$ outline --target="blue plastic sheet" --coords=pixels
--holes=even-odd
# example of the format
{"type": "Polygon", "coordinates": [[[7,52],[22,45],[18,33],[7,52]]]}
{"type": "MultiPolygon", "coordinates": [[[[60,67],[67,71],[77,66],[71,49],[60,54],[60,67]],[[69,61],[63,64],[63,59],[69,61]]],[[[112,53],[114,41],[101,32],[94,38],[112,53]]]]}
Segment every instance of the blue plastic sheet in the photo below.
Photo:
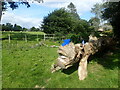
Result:
{"type": "Polygon", "coordinates": [[[62,40],[65,42],[61,44],[63,45],[61,46],[64,46],[70,43],[71,40],[70,39],[69,39],[62,40]]]}

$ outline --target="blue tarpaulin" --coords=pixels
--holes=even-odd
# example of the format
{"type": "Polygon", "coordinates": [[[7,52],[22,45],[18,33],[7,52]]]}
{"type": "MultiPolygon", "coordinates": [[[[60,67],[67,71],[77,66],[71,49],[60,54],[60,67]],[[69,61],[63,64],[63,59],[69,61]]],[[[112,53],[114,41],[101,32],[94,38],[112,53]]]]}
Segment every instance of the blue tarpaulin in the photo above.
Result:
{"type": "Polygon", "coordinates": [[[63,45],[61,46],[64,46],[70,43],[71,40],[70,39],[69,39],[62,40],[65,42],[61,44],[63,45]]]}

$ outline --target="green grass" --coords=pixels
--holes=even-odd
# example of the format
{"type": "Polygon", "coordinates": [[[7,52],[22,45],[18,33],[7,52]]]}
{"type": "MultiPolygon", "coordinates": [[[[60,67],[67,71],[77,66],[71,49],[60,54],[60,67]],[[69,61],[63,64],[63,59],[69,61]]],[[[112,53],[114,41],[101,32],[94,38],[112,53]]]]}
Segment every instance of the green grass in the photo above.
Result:
{"type": "MultiPolygon", "coordinates": [[[[38,38],[39,42],[42,38],[43,40],[44,35],[43,37],[44,33],[45,32],[13,32],[5,31],[7,32],[2,32],[2,35],[0,37],[1,38],[4,40],[8,40],[10,34],[10,39],[13,40],[21,41],[24,40],[25,42],[25,37],[27,37],[27,40],[30,41],[35,41],[36,39],[36,42],[38,38]]],[[[1,33],[1,32],[0,31],[0,33],[1,33]]]]}
{"type": "MultiPolygon", "coordinates": [[[[6,32],[2,31],[3,34],[7,33],[6,34],[14,33],[18,34],[16,33],[20,33],[33,34],[33,35],[35,34],[42,35],[46,33],[42,32],[35,32],[31,31],[29,32],[25,31],[27,32],[14,31],[15,32],[5,31],[6,32]]],[[[0,30],[0,32],[1,32],[1,31],[0,30]]]]}
{"type": "Polygon", "coordinates": [[[2,42],[0,40],[0,89],[2,89],[2,42]]]}
{"type": "Polygon", "coordinates": [[[26,32],[24,33],[31,34],[35,34],[42,35],[46,33],[43,32],[26,32]]]}
{"type": "MultiPolygon", "coordinates": [[[[62,71],[58,71],[54,73],[51,73],[51,66],[55,61],[58,56],[57,52],[58,48],[53,48],[42,46],[37,46],[35,45],[39,43],[40,42],[36,41],[36,36],[37,32],[29,32],[24,33],[17,32],[1,32],[3,33],[2,38],[6,38],[2,41],[2,87],[5,88],[33,88],[37,85],[41,88],[90,88],[118,88],[118,62],[120,58],[120,49],[112,51],[110,51],[114,53],[111,55],[104,53],[96,53],[94,56],[90,57],[90,59],[88,63],[88,75],[86,79],[82,81],[81,82],[78,78],[77,70],[78,68],[78,64],[75,64],[74,66],[62,71]],[[26,42],[25,42],[23,37],[24,37],[26,33],[28,37],[29,36],[27,44],[26,42]],[[11,43],[8,43],[8,37],[7,39],[9,33],[11,33],[11,43]],[[34,45],[35,47],[33,48],[34,45]]],[[[44,42],[49,46],[54,45],[60,46],[59,45],[63,42],[61,41],[50,41],[48,40],[44,42]]],[[[0,72],[0,77],[1,75],[1,70],[0,72]]],[[[38,33],[40,34],[41,33],[42,35],[42,32],[38,33]]]]}
{"type": "MultiPolygon", "coordinates": [[[[3,83],[3,88],[33,88],[37,85],[41,88],[87,88],[118,88],[118,60],[120,57],[120,51],[114,51],[113,55],[103,55],[105,56],[94,55],[88,65],[88,75],[86,79],[82,81],[81,82],[78,78],[77,69],[78,68],[76,63],[73,67],[71,67],[66,70],[60,71],[53,73],[51,73],[50,69],[52,64],[54,63],[56,58],[58,57],[57,50],[59,48],[52,48],[43,46],[39,47],[32,48],[30,47],[38,43],[35,41],[30,41],[27,43],[26,43],[23,41],[18,41],[18,42],[13,40],[12,43],[9,44],[7,40],[3,40],[2,49],[2,66],[3,73],[2,71],[3,78],[2,85],[3,83]]],[[[47,40],[46,44],[51,45],[60,45],[58,42],[48,41],[47,40]]]]}

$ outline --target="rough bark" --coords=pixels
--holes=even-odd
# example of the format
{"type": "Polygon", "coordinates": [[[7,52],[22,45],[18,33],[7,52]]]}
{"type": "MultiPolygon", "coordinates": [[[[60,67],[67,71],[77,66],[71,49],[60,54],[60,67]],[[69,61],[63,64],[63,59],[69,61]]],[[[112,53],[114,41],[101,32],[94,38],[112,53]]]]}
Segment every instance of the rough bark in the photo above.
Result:
{"type": "Polygon", "coordinates": [[[79,80],[84,80],[87,76],[87,60],[89,56],[90,55],[85,55],[87,56],[83,57],[79,63],[78,72],[79,80]]]}
{"type": "Polygon", "coordinates": [[[58,51],[59,57],[57,59],[57,63],[52,66],[52,72],[54,72],[60,69],[66,69],[74,64],[74,63],[79,62],[78,72],[79,80],[84,80],[87,76],[87,61],[90,55],[92,55],[99,51],[101,48],[102,47],[108,46],[110,43],[110,41],[108,39],[98,38],[94,36],[89,36],[89,42],[86,42],[84,45],[80,43],[79,44],[75,44],[75,46],[71,41],[71,43],[65,46],[60,46],[58,51]]]}

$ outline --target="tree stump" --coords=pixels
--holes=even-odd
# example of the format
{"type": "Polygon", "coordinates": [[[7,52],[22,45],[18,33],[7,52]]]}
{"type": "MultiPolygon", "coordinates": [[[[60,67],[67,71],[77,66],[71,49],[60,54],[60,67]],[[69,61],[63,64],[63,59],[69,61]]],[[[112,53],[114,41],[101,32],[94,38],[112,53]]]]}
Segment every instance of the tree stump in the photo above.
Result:
{"type": "Polygon", "coordinates": [[[52,72],[54,72],[60,69],[66,69],[71,66],[75,63],[79,62],[78,72],[79,80],[84,80],[87,76],[87,61],[90,55],[92,55],[99,51],[101,48],[102,47],[106,45],[108,45],[111,43],[107,41],[109,40],[108,39],[96,38],[98,37],[92,36],[90,34],[89,38],[89,42],[84,43],[86,44],[80,44],[82,43],[76,44],[74,45],[72,42],[67,45],[63,46],[60,46],[58,50],[59,57],[57,59],[57,63],[53,65],[52,66],[52,72]]]}

